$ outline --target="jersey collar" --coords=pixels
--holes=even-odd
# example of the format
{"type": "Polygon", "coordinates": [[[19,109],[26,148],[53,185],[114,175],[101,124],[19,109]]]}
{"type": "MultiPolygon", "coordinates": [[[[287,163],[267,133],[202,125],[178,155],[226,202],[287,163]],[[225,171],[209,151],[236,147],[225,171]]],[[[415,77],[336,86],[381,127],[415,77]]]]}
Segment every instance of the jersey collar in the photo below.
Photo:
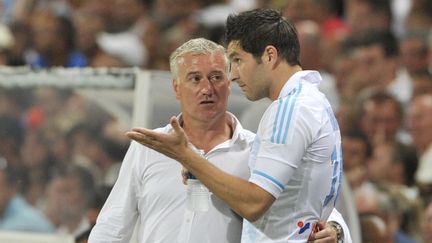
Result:
{"type": "Polygon", "coordinates": [[[280,93],[278,98],[282,98],[287,96],[297,87],[300,82],[305,82],[317,85],[321,82],[322,79],[319,73],[319,72],[311,70],[304,70],[296,72],[292,75],[284,85],[280,93]]]}

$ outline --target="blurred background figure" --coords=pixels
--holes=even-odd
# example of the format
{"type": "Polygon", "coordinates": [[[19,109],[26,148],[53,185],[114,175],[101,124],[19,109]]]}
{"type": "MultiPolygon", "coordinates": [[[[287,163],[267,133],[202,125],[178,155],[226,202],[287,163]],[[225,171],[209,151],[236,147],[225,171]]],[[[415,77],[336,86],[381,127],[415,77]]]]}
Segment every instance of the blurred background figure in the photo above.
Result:
{"type": "Polygon", "coordinates": [[[352,35],[363,34],[372,30],[390,30],[392,25],[393,17],[393,13],[391,9],[391,0],[350,0],[345,2],[345,20],[352,35]]]}
{"type": "Polygon", "coordinates": [[[424,243],[431,243],[432,241],[432,201],[431,201],[427,204],[427,208],[426,206],[424,217],[423,236],[424,243]]]}
{"type": "Polygon", "coordinates": [[[362,238],[363,242],[376,243],[380,242],[383,243],[392,243],[394,242],[389,234],[389,231],[383,219],[373,214],[366,214],[360,216],[360,222],[362,230],[362,238]]]}
{"type": "Polygon", "coordinates": [[[400,40],[400,53],[401,63],[406,69],[411,76],[419,72],[428,70],[428,63],[429,53],[427,40],[428,34],[427,30],[418,30],[416,31],[411,31],[405,34],[400,40]]]}
{"type": "Polygon", "coordinates": [[[376,91],[378,92],[365,93],[364,97],[359,97],[357,108],[356,121],[358,121],[358,127],[365,133],[372,145],[376,145],[387,142],[397,142],[407,144],[410,142],[405,130],[403,130],[404,114],[403,108],[399,102],[399,101],[389,94],[383,91],[376,91]]]}
{"type": "Polygon", "coordinates": [[[345,132],[342,136],[343,143],[342,144],[344,167],[344,172],[350,186],[354,193],[358,189],[363,187],[370,183],[367,173],[367,162],[371,156],[372,152],[372,148],[370,143],[368,139],[364,133],[357,129],[350,129],[349,131],[345,132]]]}
{"type": "Polygon", "coordinates": [[[54,232],[54,226],[49,221],[41,212],[29,205],[19,192],[20,184],[24,182],[18,178],[21,178],[16,170],[8,165],[6,159],[0,156],[0,230],[15,231],[31,232],[50,233],[54,232]]]}
{"type": "Polygon", "coordinates": [[[62,16],[56,16],[51,12],[46,10],[44,11],[40,10],[32,14],[30,21],[31,38],[33,45],[33,53],[29,54],[27,62],[32,66],[38,68],[42,68],[58,66],[69,67],[83,67],[87,66],[88,62],[84,55],[75,49],[75,29],[70,19],[62,16]]]}
{"type": "Polygon", "coordinates": [[[432,126],[429,125],[432,124],[432,94],[425,94],[417,97],[413,100],[408,113],[408,127],[413,140],[413,144],[419,157],[419,163],[415,175],[415,180],[419,187],[420,191],[424,198],[432,197],[432,126]]]}
{"type": "Polygon", "coordinates": [[[95,194],[95,188],[93,178],[90,172],[84,168],[76,165],[67,164],[58,167],[53,171],[51,179],[46,190],[46,200],[43,206],[45,215],[49,218],[56,228],[57,233],[69,234],[76,237],[86,231],[92,226],[90,220],[87,216],[87,213],[95,194]]]}

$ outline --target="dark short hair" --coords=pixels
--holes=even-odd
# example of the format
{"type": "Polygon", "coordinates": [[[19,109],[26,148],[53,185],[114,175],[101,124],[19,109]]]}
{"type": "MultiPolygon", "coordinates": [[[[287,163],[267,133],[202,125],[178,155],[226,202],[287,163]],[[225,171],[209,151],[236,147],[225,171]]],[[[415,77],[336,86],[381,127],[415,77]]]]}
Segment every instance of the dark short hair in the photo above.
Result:
{"type": "Polygon", "coordinates": [[[274,46],[283,58],[291,65],[300,65],[300,48],[296,30],[292,24],[282,17],[280,12],[270,9],[256,9],[236,14],[232,14],[227,18],[226,27],[226,44],[228,44],[232,41],[238,41],[242,49],[252,54],[255,59],[259,59],[262,55],[266,46],[270,45],[274,46]]]}
{"type": "Polygon", "coordinates": [[[360,34],[357,40],[357,46],[362,47],[368,47],[378,45],[382,48],[385,56],[389,58],[399,56],[399,44],[397,39],[391,30],[371,30],[370,31],[360,34]]]}

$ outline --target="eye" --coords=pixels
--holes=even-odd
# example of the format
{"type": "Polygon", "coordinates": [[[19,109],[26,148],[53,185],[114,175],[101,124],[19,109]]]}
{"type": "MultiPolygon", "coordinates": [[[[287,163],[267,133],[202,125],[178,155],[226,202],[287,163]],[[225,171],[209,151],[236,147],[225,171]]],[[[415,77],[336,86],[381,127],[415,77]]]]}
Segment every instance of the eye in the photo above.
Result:
{"type": "Polygon", "coordinates": [[[189,81],[195,84],[200,82],[202,78],[201,75],[191,75],[188,77],[188,81],[189,81]]]}
{"type": "Polygon", "coordinates": [[[230,66],[230,70],[229,70],[231,73],[231,69],[232,70],[239,67],[241,64],[241,59],[239,58],[235,57],[231,59],[230,66]]]}
{"type": "Polygon", "coordinates": [[[224,75],[220,74],[214,74],[216,75],[211,75],[209,78],[210,81],[212,82],[216,82],[224,80],[224,75]]]}

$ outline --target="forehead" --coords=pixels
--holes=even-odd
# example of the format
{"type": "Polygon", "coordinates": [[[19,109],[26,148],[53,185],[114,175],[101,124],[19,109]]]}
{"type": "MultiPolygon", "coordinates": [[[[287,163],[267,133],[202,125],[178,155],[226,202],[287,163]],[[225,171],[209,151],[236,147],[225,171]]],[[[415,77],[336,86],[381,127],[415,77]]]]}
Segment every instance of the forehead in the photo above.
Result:
{"type": "Polygon", "coordinates": [[[375,58],[380,57],[385,57],[385,54],[383,48],[378,44],[374,44],[369,46],[364,46],[357,48],[354,52],[354,58],[361,59],[375,57],[375,58]]]}
{"type": "Polygon", "coordinates": [[[184,72],[197,71],[207,72],[208,71],[225,71],[226,66],[226,62],[225,55],[219,52],[214,52],[210,53],[200,53],[202,54],[190,53],[186,54],[181,57],[178,62],[179,71],[180,73],[184,72]]]}
{"type": "Polygon", "coordinates": [[[227,51],[228,57],[232,57],[231,56],[236,54],[240,54],[244,51],[241,46],[239,41],[237,40],[233,41],[232,41],[228,44],[227,51]]]}

